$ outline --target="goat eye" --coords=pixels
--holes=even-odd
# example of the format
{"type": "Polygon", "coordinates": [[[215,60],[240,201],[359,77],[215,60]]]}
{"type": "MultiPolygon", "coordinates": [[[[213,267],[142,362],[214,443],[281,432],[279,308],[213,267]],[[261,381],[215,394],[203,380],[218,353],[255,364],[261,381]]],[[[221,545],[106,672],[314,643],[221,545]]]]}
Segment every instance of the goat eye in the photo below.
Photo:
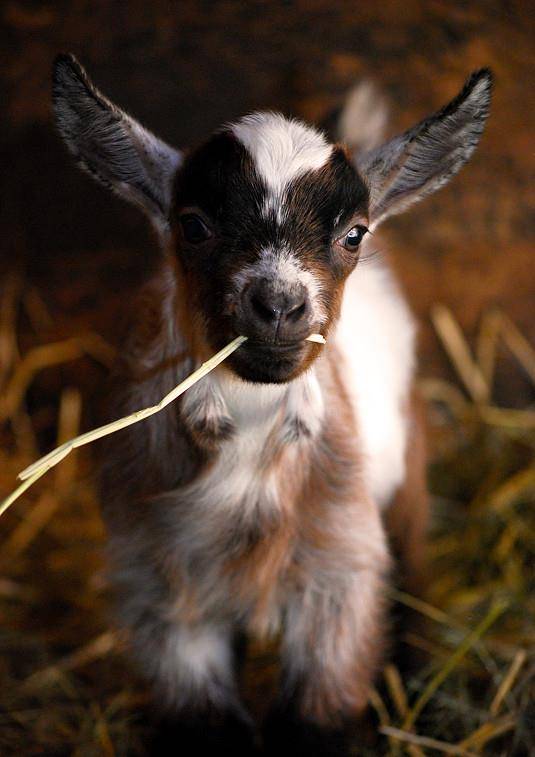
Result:
{"type": "Polygon", "coordinates": [[[183,235],[186,241],[191,244],[200,244],[209,239],[212,235],[212,233],[205,222],[198,215],[191,213],[187,213],[183,215],[179,219],[181,226],[183,235]]]}
{"type": "Polygon", "coordinates": [[[367,227],[360,225],[356,225],[347,233],[345,237],[340,240],[343,247],[347,250],[353,250],[357,249],[361,242],[363,238],[368,231],[367,227]]]}

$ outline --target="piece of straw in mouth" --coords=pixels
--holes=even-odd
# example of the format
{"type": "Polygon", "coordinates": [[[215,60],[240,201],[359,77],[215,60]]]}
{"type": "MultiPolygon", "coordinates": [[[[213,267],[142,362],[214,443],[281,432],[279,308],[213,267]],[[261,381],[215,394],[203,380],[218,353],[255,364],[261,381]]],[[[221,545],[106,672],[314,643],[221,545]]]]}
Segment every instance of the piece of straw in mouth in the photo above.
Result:
{"type": "MultiPolygon", "coordinates": [[[[155,414],[163,409],[216,367],[227,358],[247,340],[247,336],[238,336],[175,387],[155,405],[138,411],[80,435],[66,442],[50,452],[20,472],[17,477],[24,482],[0,504],[0,516],[28,488],[51,468],[55,466],[74,449],[106,436],[155,414]]],[[[305,340],[318,343],[325,344],[325,338],[319,334],[312,334],[305,340]]]]}
{"type": "Polygon", "coordinates": [[[325,338],[320,334],[314,333],[305,338],[308,341],[323,344],[327,343],[326,342],[325,338]]]}

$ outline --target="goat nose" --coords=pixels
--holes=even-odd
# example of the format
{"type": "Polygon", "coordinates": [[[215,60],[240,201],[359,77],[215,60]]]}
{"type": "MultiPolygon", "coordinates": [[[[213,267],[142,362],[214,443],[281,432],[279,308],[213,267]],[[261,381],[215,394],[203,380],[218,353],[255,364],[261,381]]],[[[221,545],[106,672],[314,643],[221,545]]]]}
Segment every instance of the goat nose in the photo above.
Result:
{"type": "Polygon", "coordinates": [[[270,340],[275,338],[284,341],[296,341],[307,335],[308,326],[309,304],[305,287],[300,285],[284,290],[265,279],[254,282],[244,291],[242,303],[242,315],[245,319],[244,327],[249,331],[250,335],[270,340]]]}
{"type": "Polygon", "coordinates": [[[297,323],[305,315],[306,309],[306,297],[304,289],[299,289],[290,293],[286,292],[272,292],[269,287],[260,285],[254,288],[250,293],[249,298],[252,315],[258,320],[262,321],[267,325],[288,322],[297,323]]]}

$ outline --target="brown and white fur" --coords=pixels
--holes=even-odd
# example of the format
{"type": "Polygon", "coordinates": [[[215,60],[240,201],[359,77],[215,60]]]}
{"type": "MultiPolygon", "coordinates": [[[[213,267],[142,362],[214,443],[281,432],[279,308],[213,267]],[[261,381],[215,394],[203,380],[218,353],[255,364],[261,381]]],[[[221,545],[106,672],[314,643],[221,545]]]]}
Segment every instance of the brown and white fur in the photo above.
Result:
{"type": "MultiPolygon", "coordinates": [[[[368,127],[384,120],[369,100],[370,89],[352,97],[341,119],[344,144],[331,144],[319,130],[274,113],[256,113],[224,127],[200,147],[185,154],[165,145],[98,92],[73,56],[59,56],[54,68],[54,102],[59,130],[79,163],[100,181],[147,211],[163,243],[159,270],[131,306],[131,322],[114,376],[110,417],[153,404],[203,360],[241,333],[249,339],[230,359],[163,412],[114,436],[107,446],[101,479],[103,510],[109,533],[109,552],[121,623],[129,629],[134,659],[153,687],[156,704],[175,722],[210,741],[217,728],[232,725],[235,752],[251,753],[247,715],[238,695],[233,644],[238,633],[280,637],[282,677],[279,711],[286,705],[300,734],[332,732],[362,714],[386,645],[385,589],[395,547],[409,586],[418,584],[426,520],[426,495],[421,433],[413,401],[414,321],[385,262],[369,259],[367,230],[444,184],[463,166],[477,145],[488,113],[491,79],[486,69],[473,74],[457,97],[440,111],[384,145],[378,145],[378,129],[368,127]],[[313,331],[326,336],[325,347],[304,340],[313,331]],[[360,128],[367,149],[358,151],[360,128]]],[[[319,739],[316,747],[302,746],[303,754],[342,753],[340,744],[319,739]]],[[[292,740],[292,754],[302,753],[292,740]]]]}

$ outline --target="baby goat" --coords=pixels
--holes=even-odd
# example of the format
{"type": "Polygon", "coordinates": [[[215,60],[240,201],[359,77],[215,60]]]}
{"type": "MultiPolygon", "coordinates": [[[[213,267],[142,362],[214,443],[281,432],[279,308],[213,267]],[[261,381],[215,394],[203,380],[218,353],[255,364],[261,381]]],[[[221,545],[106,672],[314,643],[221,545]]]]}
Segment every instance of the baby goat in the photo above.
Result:
{"type": "MultiPolygon", "coordinates": [[[[77,162],[101,182],[148,212],[162,242],[161,264],[133,307],[131,324],[117,364],[110,414],[113,418],[154,403],[200,363],[241,333],[249,338],[231,358],[163,412],[114,436],[108,444],[101,479],[102,498],[121,622],[129,629],[135,660],[152,685],[157,704],[199,750],[202,742],[216,744],[222,728],[234,736],[233,753],[251,754],[250,722],[238,695],[233,644],[238,634],[280,635],[282,682],[276,713],[284,713],[304,742],[288,741],[292,754],[344,753],[341,745],[324,738],[362,714],[386,645],[385,587],[394,549],[407,582],[418,583],[426,518],[426,495],[420,423],[413,398],[414,323],[387,265],[375,259],[357,266],[368,245],[368,231],[446,183],[471,156],[481,136],[489,110],[491,79],[488,69],[474,72],[456,98],[436,113],[381,146],[367,124],[382,121],[370,98],[355,97],[343,113],[341,143],[331,144],[319,130],[275,113],[258,112],[223,127],[197,149],[183,153],[165,144],[104,97],[72,56],[59,56],[55,63],[53,95],[58,128],[77,162]],[[304,341],[313,331],[325,335],[326,346],[304,341]],[[358,152],[359,133],[366,134],[367,150],[358,152]],[[305,742],[315,733],[317,746],[305,742]]],[[[275,741],[277,718],[273,717],[265,739],[275,741]]],[[[190,753],[184,739],[175,745],[190,753]]]]}

